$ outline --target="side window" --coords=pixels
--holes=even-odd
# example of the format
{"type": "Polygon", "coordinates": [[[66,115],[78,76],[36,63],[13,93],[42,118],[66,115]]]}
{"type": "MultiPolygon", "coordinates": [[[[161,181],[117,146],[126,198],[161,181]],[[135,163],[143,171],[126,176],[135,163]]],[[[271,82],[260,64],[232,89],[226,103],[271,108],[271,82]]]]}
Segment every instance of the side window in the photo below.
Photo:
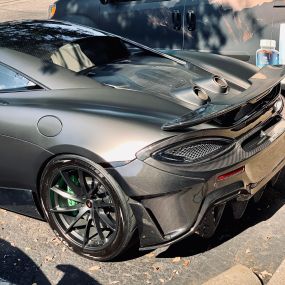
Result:
{"type": "Polygon", "coordinates": [[[12,70],[7,67],[0,65],[0,92],[9,92],[18,90],[21,91],[33,89],[37,87],[37,85],[26,78],[24,77],[20,74],[12,70]]]}

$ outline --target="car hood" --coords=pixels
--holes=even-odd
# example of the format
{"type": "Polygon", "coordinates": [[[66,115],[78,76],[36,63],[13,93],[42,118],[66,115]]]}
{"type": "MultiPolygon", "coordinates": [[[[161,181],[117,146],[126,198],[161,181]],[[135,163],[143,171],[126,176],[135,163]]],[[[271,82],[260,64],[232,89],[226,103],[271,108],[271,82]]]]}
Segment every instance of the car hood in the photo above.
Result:
{"type": "Polygon", "coordinates": [[[279,94],[280,90],[279,82],[284,78],[285,70],[284,66],[269,66],[262,69],[261,70],[250,64],[230,58],[222,56],[203,53],[178,51],[170,51],[171,54],[185,60],[186,64],[183,66],[164,59],[153,59],[153,57],[146,57],[112,64],[93,70],[89,76],[104,84],[112,86],[118,89],[129,89],[146,92],[158,97],[163,98],[167,101],[172,101],[187,108],[187,110],[185,114],[167,122],[162,126],[163,130],[175,130],[188,128],[214,119],[215,118],[251,103],[254,99],[258,101],[272,92],[279,94]]]}
{"type": "MultiPolygon", "coordinates": [[[[224,96],[220,98],[216,95],[220,93],[224,93],[230,89],[231,93],[228,97],[235,96],[250,87],[249,78],[258,71],[250,65],[240,66],[238,68],[243,77],[222,71],[213,66],[207,65],[207,59],[197,59],[189,61],[184,65],[178,64],[167,59],[150,56],[138,56],[130,59],[94,68],[88,74],[88,76],[105,85],[111,86],[118,89],[126,89],[139,91],[154,94],[167,100],[171,100],[185,106],[191,110],[196,110],[201,106],[213,101],[219,100],[224,98],[224,96]],[[215,82],[214,77],[230,87],[224,90],[215,82]]],[[[232,70],[238,67],[228,63],[232,70]]],[[[219,63],[223,67],[222,62],[226,60],[222,57],[219,63]]]]}

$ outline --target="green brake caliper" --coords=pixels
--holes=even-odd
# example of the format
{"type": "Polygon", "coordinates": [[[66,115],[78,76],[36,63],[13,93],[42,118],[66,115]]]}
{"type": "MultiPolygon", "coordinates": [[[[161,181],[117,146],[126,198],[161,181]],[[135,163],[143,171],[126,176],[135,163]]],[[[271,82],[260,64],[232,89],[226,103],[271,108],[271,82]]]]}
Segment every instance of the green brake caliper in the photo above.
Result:
{"type": "MultiPolygon", "coordinates": [[[[66,206],[72,207],[78,204],[79,203],[71,199],[67,199],[67,200],[61,197],[59,197],[59,206],[62,207],[66,207],[66,206]],[[67,201],[67,205],[66,204],[67,201]]],[[[63,179],[62,177],[58,182],[57,184],[59,187],[59,188],[63,189],[66,187],[67,192],[72,195],[74,195],[75,194],[73,190],[68,186],[66,186],[66,184],[63,179]]],[[[73,175],[70,177],[72,182],[77,186],[80,186],[78,179],[75,175],[73,175]]],[[[76,216],[78,212],[77,210],[69,213],[73,216],[76,216]]],[[[51,201],[54,201],[54,192],[51,191],[51,201]]]]}
{"type": "MultiPolygon", "coordinates": [[[[72,207],[73,206],[77,205],[79,203],[73,200],[69,199],[66,201],[68,202],[68,206],[72,207]]],[[[71,177],[71,181],[77,186],[79,186],[79,182],[76,176],[72,175],[71,177]]],[[[73,190],[68,186],[67,187],[67,191],[68,193],[73,195],[75,194],[73,190]]]]}

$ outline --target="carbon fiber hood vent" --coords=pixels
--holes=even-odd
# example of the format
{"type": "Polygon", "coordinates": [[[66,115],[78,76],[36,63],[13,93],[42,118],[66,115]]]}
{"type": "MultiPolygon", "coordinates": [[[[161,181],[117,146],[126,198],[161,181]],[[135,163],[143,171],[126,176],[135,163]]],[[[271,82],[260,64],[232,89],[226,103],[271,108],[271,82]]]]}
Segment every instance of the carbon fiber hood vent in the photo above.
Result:
{"type": "Polygon", "coordinates": [[[189,74],[185,71],[170,67],[162,67],[164,66],[158,68],[156,67],[141,69],[136,72],[132,79],[136,84],[150,88],[155,88],[149,84],[159,85],[161,89],[164,85],[168,89],[172,90],[179,88],[191,87],[191,83],[189,78],[189,74]]]}

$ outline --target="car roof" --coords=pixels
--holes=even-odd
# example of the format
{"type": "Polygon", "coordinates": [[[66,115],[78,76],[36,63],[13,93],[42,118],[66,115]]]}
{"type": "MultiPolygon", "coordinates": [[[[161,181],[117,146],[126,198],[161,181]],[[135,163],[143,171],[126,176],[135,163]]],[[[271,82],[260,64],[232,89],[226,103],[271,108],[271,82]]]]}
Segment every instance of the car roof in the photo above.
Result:
{"type": "Polygon", "coordinates": [[[75,41],[86,37],[105,36],[105,34],[94,29],[66,22],[47,20],[46,21],[40,20],[35,20],[31,21],[19,21],[0,23],[0,48],[7,48],[31,55],[43,60],[50,60],[51,55],[61,47],[75,41]]]}
{"type": "MultiPolygon", "coordinates": [[[[17,21],[0,23],[0,63],[10,67],[28,77],[29,79],[50,89],[90,88],[99,87],[103,86],[94,80],[85,76],[79,76],[75,77],[76,73],[62,66],[54,63],[51,57],[58,52],[60,48],[72,43],[76,43],[80,40],[91,40],[95,38],[114,37],[118,36],[91,28],[71,23],[51,20],[30,20],[26,21],[17,21]]],[[[119,37],[122,40],[135,46],[167,58],[184,65],[184,61],[144,46],[129,40],[119,37]]]]}
{"type": "Polygon", "coordinates": [[[86,76],[79,75],[65,68],[63,68],[50,62],[43,60],[27,54],[10,49],[0,47],[0,64],[3,64],[19,72],[34,82],[48,89],[71,89],[94,88],[98,88],[103,86],[96,81],[86,76]]]}

